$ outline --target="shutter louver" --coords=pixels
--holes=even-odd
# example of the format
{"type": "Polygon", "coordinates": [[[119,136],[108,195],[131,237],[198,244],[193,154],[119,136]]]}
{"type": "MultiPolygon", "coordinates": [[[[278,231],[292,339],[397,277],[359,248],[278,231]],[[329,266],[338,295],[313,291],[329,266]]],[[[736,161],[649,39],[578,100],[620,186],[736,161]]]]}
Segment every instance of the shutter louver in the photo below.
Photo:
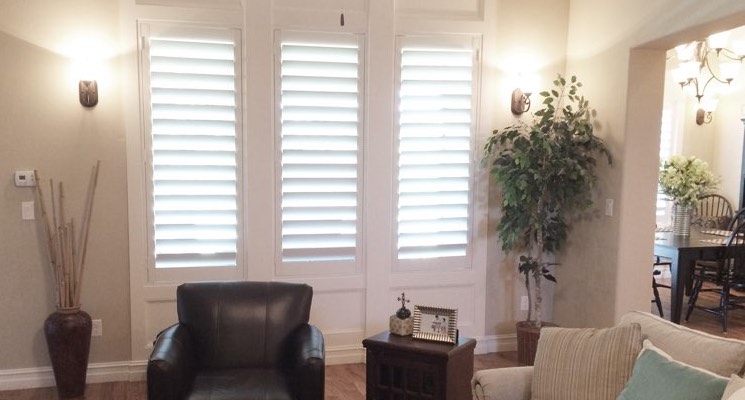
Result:
{"type": "Polygon", "coordinates": [[[309,262],[355,262],[357,253],[359,102],[359,48],[354,45],[284,41],[281,45],[281,233],[281,257],[283,263],[309,262]]]}
{"type": "Polygon", "coordinates": [[[469,50],[447,49],[403,48],[401,54],[399,105],[398,238],[398,260],[466,256],[468,244],[470,196],[471,133],[473,52],[469,50]]]}
{"type": "MultiPolygon", "coordinates": [[[[661,123],[661,133],[659,158],[660,162],[659,167],[661,170],[662,162],[669,159],[673,153],[674,125],[674,115],[673,110],[669,107],[665,107],[662,112],[661,123]]],[[[658,190],[656,196],[656,227],[670,227],[672,222],[671,210],[671,201],[662,192],[658,182],[658,190]]]]}
{"type": "Polygon", "coordinates": [[[235,267],[237,250],[237,190],[235,45],[228,41],[194,41],[186,39],[149,38],[152,129],[152,197],[155,263],[155,268],[204,267],[235,267]]]}

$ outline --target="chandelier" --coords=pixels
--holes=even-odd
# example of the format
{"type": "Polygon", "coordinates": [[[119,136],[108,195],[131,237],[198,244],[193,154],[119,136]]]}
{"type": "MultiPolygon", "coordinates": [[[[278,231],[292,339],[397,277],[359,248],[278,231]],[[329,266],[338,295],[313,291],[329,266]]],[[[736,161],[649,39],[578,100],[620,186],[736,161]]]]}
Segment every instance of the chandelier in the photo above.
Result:
{"type": "Polygon", "coordinates": [[[726,47],[729,37],[729,32],[721,32],[710,36],[704,41],[697,41],[677,46],[675,52],[680,65],[672,71],[673,77],[682,88],[689,87],[696,98],[699,106],[696,115],[696,123],[700,125],[711,122],[713,112],[716,106],[716,97],[710,93],[705,97],[707,89],[711,83],[715,82],[729,85],[738,74],[741,67],[741,62],[745,56],[745,51],[742,47],[733,49],[726,47]]]}

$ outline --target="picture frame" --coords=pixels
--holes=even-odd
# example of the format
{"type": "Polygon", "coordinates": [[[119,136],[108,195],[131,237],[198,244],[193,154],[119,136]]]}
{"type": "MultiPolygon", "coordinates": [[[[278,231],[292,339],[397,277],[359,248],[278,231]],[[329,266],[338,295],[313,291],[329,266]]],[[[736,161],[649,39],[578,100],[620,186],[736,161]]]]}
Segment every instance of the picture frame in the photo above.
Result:
{"type": "Polygon", "coordinates": [[[457,309],[415,305],[413,315],[413,337],[417,339],[421,339],[451,343],[455,344],[457,340],[457,309]]]}

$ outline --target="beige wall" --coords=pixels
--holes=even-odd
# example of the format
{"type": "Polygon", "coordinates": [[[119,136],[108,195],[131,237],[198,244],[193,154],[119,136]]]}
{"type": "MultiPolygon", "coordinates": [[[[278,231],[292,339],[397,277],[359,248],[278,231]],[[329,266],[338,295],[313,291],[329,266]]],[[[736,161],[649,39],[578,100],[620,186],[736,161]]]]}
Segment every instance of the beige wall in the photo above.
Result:
{"type": "MultiPolygon", "coordinates": [[[[526,62],[539,79],[539,89],[546,88],[559,73],[563,73],[565,66],[566,42],[569,0],[531,0],[527,1],[499,0],[497,4],[496,54],[486,54],[487,60],[493,58],[493,65],[487,66],[496,75],[497,85],[494,102],[495,106],[493,124],[488,131],[514,124],[518,119],[510,113],[510,95],[515,86],[514,77],[516,65],[526,62]]],[[[500,199],[498,191],[492,186],[489,196],[491,204],[489,217],[488,238],[489,253],[487,263],[486,334],[514,334],[515,321],[525,319],[524,312],[520,312],[520,297],[526,294],[523,281],[517,273],[517,254],[505,256],[497,240],[496,229],[500,216],[498,206],[500,199]]],[[[544,299],[544,320],[552,320],[551,283],[545,285],[547,295],[544,299]]],[[[532,98],[536,102],[531,111],[539,109],[539,97],[536,93],[532,98]]],[[[527,121],[531,116],[525,114],[519,118],[527,121]]]]}
{"type": "Polygon", "coordinates": [[[555,301],[556,322],[566,326],[599,326],[610,325],[629,309],[649,309],[649,263],[651,259],[654,219],[653,209],[664,71],[664,50],[682,42],[702,37],[709,33],[742,25],[745,20],[745,3],[719,0],[703,3],[694,0],[649,2],[641,0],[619,2],[588,0],[572,0],[569,22],[568,71],[578,73],[586,83],[587,93],[599,113],[602,135],[606,138],[616,158],[615,166],[601,175],[601,198],[614,198],[616,203],[615,217],[599,218],[578,227],[580,231],[567,251],[563,266],[558,273],[559,287],[555,301]]]}
{"type": "Polygon", "coordinates": [[[722,97],[716,111],[714,113],[712,123],[706,127],[714,132],[704,130],[703,135],[714,136],[709,138],[713,143],[715,159],[710,162],[712,168],[722,179],[720,185],[721,192],[732,204],[735,209],[740,207],[741,170],[744,136],[743,118],[745,118],[745,88],[741,87],[740,91],[722,97]]]}
{"type": "MultiPolygon", "coordinates": [[[[32,190],[13,187],[12,174],[15,169],[37,168],[43,176],[65,181],[72,211],[78,208],[91,165],[100,158],[103,162],[93,221],[87,273],[83,291],[83,307],[95,318],[103,319],[104,337],[93,339],[91,363],[130,360],[129,282],[124,127],[125,122],[121,112],[120,86],[134,87],[136,82],[101,81],[99,106],[89,111],[78,104],[75,83],[66,78],[70,60],[62,54],[67,42],[89,29],[105,43],[119,43],[117,1],[76,0],[56,3],[40,0],[5,0],[0,18],[0,52],[3,56],[0,77],[0,168],[3,175],[0,208],[0,266],[4,275],[0,282],[0,317],[6,322],[0,333],[0,370],[49,365],[42,330],[43,320],[54,309],[51,282],[35,223],[20,220],[20,202],[33,200],[32,190]]],[[[498,61],[511,56],[515,49],[531,49],[542,60],[537,68],[544,88],[557,72],[576,73],[585,84],[585,93],[598,111],[599,134],[606,139],[616,159],[613,168],[602,167],[598,198],[601,207],[606,197],[616,201],[614,217],[600,217],[577,225],[559,268],[553,320],[564,326],[609,326],[625,309],[649,309],[649,260],[651,251],[655,173],[665,49],[673,46],[675,36],[682,41],[745,23],[745,3],[722,0],[703,3],[693,0],[650,2],[642,0],[620,2],[589,0],[540,0],[525,1],[501,0],[497,1],[497,53],[490,71],[500,87],[511,87],[498,61]]],[[[515,281],[514,260],[506,260],[493,239],[490,245],[485,334],[513,333],[515,302],[522,293],[520,282],[515,281]]],[[[508,93],[499,91],[494,120],[498,128],[514,121],[507,110],[508,93]]],[[[117,77],[117,58],[104,64],[112,77],[117,77]]],[[[495,210],[488,229],[492,236],[498,215],[495,210]]]]}
{"type": "MultiPolygon", "coordinates": [[[[53,288],[36,221],[21,221],[21,202],[34,200],[33,189],[14,187],[13,174],[16,169],[38,169],[42,179],[54,178],[65,183],[69,215],[76,217],[80,215],[90,169],[98,158],[103,161],[91,226],[88,258],[82,296],[83,308],[94,318],[103,319],[104,337],[92,339],[91,362],[129,360],[129,316],[125,148],[118,81],[105,79],[101,81],[99,106],[87,110],[78,103],[77,83],[69,78],[71,62],[66,56],[70,45],[80,37],[98,38],[105,43],[118,43],[117,1],[77,0],[56,3],[42,0],[12,0],[3,2],[0,18],[0,93],[0,209],[0,267],[3,277],[0,281],[0,319],[4,320],[0,335],[0,370],[44,366],[49,364],[42,328],[46,316],[54,310],[53,288]]],[[[116,76],[116,61],[108,61],[103,69],[116,76]]]]}

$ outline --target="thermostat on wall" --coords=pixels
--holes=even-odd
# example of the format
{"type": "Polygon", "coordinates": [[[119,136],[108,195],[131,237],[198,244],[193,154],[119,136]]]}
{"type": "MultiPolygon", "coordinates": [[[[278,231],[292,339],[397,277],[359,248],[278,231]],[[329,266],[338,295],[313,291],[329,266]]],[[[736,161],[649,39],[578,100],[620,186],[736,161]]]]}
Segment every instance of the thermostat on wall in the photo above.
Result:
{"type": "Polygon", "coordinates": [[[15,172],[15,185],[18,187],[31,187],[36,186],[36,181],[35,174],[33,170],[20,170],[15,172]]]}

